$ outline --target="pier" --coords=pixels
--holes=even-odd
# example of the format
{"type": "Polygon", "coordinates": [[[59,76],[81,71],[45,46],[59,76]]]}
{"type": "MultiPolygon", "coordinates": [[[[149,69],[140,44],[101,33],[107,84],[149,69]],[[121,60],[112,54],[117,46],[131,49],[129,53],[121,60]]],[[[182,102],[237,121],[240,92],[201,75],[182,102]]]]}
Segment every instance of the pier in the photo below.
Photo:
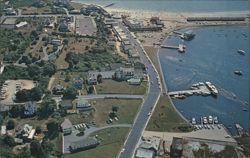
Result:
{"type": "Polygon", "coordinates": [[[179,91],[168,92],[168,95],[172,98],[176,98],[183,99],[188,96],[197,95],[201,95],[205,96],[210,95],[216,95],[214,96],[218,95],[212,92],[214,91],[208,87],[210,86],[208,86],[202,82],[195,84],[192,85],[191,89],[187,90],[183,90],[179,91]]]}
{"type": "Polygon", "coordinates": [[[177,45],[179,46],[164,45],[161,45],[161,48],[176,49],[178,49],[179,52],[185,52],[185,50],[186,46],[182,44],[177,45]]]}

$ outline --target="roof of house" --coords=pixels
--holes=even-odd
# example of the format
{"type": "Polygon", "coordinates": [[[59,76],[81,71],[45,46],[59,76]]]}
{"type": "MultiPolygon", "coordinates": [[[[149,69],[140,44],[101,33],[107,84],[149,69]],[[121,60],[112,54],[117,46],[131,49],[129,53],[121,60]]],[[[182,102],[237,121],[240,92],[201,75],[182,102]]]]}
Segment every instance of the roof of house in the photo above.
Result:
{"type": "Polygon", "coordinates": [[[79,141],[73,142],[70,144],[70,148],[73,150],[76,150],[80,148],[84,148],[95,145],[97,145],[100,143],[96,140],[98,139],[87,137],[89,138],[84,139],[79,141]]]}
{"type": "Polygon", "coordinates": [[[146,138],[146,140],[142,142],[139,146],[142,148],[147,149],[155,149],[153,150],[158,151],[160,144],[160,138],[156,137],[149,137],[151,138],[146,138]]]}
{"type": "Polygon", "coordinates": [[[72,124],[69,119],[66,118],[62,124],[61,125],[62,129],[72,128],[73,125],[72,124]]]}
{"type": "Polygon", "coordinates": [[[62,100],[61,102],[61,106],[64,107],[72,107],[73,105],[72,104],[72,100],[62,100]]]}
{"type": "Polygon", "coordinates": [[[173,137],[172,144],[171,145],[173,149],[182,150],[183,149],[182,142],[183,144],[183,139],[181,138],[173,137]]]}
{"type": "Polygon", "coordinates": [[[15,25],[17,26],[15,27],[19,28],[27,25],[28,24],[25,20],[24,22],[21,22],[15,25]]]}
{"type": "Polygon", "coordinates": [[[138,148],[136,154],[136,158],[153,158],[154,156],[154,152],[152,150],[148,150],[143,148],[138,148]]]}

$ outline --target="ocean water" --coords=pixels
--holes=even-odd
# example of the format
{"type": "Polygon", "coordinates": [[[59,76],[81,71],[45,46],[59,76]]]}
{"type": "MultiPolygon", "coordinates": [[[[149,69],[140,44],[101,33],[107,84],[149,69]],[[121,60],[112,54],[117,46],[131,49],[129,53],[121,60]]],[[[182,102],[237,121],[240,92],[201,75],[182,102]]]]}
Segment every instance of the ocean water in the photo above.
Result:
{"type": "Polygon", "coordinates": [[[250,9],[250,1],[248,0],[75,0],[75,1],[84,3],[89,4],[98,4],[104,6],[109,5],[107,4],[115,3],[114,5],[109,8],[119,8],[137,10],[145,10],[158,11],[179,12],[179,11],[184,12],[212,12],[233,11],[249,11],[250,9]]]}
{"type": "Polygon", "coordinates": [[[232,134],[236,134],[235,123],[240,123],[245,129],[249,129],[249,49],[249,36],[250,32],[249,27],[237,26],[218,26],[214,27],[209,27],[191,28],[180,30],[181,31],[193,30],[196,35],[192,41],[184,41],[174,34],[165,39],[164,43],[168,45],[175,45],[182,44],[186,45],[186,53],[180,53],[176,50],[172,49],[160,49],[159,53],[163,74],[165,78],[165,82],[170,92],[171,91],[189,89],[193,83],[211,81],[217,88],[220,94],[216,97],[208,96],[191,96],[181,100],[177,99],[173,101],[178,110],[188,119],[194,117],[198,120],[202,116],[206,116],[210,115],[214,116],[218,116],[219,121],[229,128],[232,134]],[[241,70],[244,74],[240,76],[234,74],[234,70],[241,70]],[[239,49],[243,49],[246,53],[245,55],[241,55],[236,51],[239,49]],[[248,111],[243,111],[244,109],[248,111]]]}

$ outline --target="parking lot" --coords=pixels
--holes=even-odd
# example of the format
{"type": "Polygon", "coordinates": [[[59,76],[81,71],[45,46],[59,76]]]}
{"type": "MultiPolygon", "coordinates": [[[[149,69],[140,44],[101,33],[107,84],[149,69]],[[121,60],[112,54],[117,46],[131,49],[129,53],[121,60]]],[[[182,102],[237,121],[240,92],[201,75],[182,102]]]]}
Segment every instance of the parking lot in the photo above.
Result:
{"type": "Polygon", "coordinates": [[[96,24],[93,18],[92,17],[82,16],[77,16],[76,19],[76,34],[78,34],[84,36],[94,36],[96,34],[97,30],[96,24]]]}
{"type": "Polygon", "coordinates": [[[195,126],[200,126],[203,128],[197,129],[195,131],[183,133],[167,132],[161,132],[145,131],[143,135],[144,136],[148,137],[151,136],[157,136],[167,141],[172,141],[173,137],[180,137],[178,138],[187,137],[196,138],[200,139],[215,140],[219,141],[230,142],[235,143],[236,142],[234,138],[230,135],[225,127],[221,124],[215,124],[217,125],[213,125],[213,129],[211,124],[209,128],[201,125],[197,125],[195,126]]]}
{"type": "Polygon", "coordinates": [[[1,103],[3,104],[7,104],[5,105],[12,104],[13,102],[14,97],[15,99],[15,93],[20,90],[25,89],[29,90],[30,89],[31,89],[36,86],[35,85],[34,81],[30,80],[7,80],[3,85],[1,91],[1,103]]]}

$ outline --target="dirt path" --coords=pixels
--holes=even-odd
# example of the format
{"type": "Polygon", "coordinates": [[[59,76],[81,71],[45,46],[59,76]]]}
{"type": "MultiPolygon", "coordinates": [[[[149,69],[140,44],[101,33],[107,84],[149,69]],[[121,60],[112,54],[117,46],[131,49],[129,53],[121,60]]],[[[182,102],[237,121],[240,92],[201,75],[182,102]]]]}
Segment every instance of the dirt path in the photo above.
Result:
{"type": "Polygon", "coordinates": [[[49,83],[48,84],[48,88],[46,89],[51,90],[53,84],[55,80],[55,77],[53,75],[50,79],[49,83]]]}

